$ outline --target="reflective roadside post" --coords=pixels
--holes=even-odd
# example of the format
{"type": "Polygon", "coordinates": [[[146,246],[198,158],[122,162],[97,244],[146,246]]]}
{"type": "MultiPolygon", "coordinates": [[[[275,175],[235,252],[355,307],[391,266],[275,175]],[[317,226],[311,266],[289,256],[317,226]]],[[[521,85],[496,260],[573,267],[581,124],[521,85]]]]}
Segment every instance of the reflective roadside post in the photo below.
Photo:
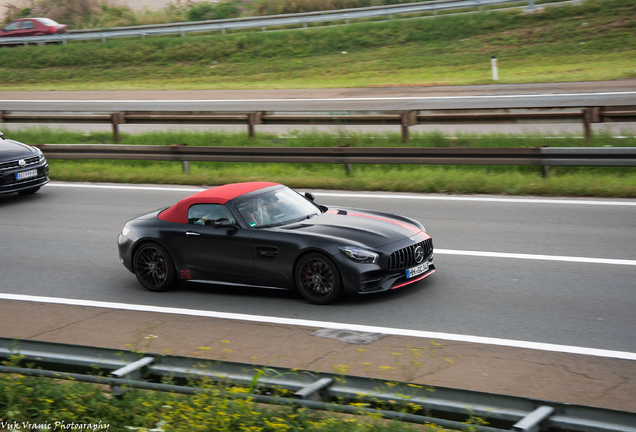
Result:
{"type": "Polygon", "coordinates": [[[492,79],[494,80],[498,80],[498,66],[497,59],[495,55],[492,55],[491,59],[492,79]]]}

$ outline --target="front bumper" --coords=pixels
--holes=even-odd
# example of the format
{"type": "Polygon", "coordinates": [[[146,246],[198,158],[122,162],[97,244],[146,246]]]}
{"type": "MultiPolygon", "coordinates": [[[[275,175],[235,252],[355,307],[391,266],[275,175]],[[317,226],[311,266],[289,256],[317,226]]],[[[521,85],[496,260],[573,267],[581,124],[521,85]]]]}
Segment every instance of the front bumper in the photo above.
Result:
{"type": "Polygon", "coordinates": [[[436,270],[433,260],[432,254],[425,262],[428,263],[428,269],[423,273],[407,279],[406,269],[396,270],[391,271],[374,266],[365,268],[365,264],[359,264],[353,263],[353,268],[341,260],[346,258],[341,258],[338,263],[341,271],[344,288],[346,293],[353,293],[364,294],[381,292],[399,288],[421,280],[433,274],[436,270]]]}
{"type": "Polygon", "coordinates": [[[24,168],[7,170],[0,173],[0,194],[18,192],[35,188],[41,187],[49,182],[49,167],[47,162],[45,161],[37,165],[32,165],[24,168]],[[28,170],[37,170],[36,176],[21,180],[16,180],[16,174],[28,170]]]}
{"type": "Polygon", "coordinates": [[[119,257],[120,261],[129,271],[134,273],[132,261],[132,250],[134,242],[122,234],[120,233],[118,237],[118,245],[119,257]]]}
{"type": "Polygon", "coordinates": [[[419,264],[410,263],[395,268],[395,264],[391,266],[389,257],[397,251],[414,246],[412,240],[407,240],[389,245],[381,250],[375,250],[380,256],[377,262],[373,264],[363,264],[354,262],[343,254],[338,254],[334,257],[341,272],[344,289],[347,294],[356,293],[363,294],[381,292],[399,288],[421,280],[433,274],[436,270],[433,260],[432,240],[425,256],[419,264]],[[407,270],[426,263],[428,267],[424,272],[411,277],[407,277],[407,270]]]}

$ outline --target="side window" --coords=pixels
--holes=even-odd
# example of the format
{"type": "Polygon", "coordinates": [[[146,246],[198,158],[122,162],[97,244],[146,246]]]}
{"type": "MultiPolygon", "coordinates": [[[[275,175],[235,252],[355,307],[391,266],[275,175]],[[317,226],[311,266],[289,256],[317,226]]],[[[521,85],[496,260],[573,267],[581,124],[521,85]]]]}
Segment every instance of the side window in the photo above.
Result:
{"type": "Polygon", "coordinates": [[[6,31],[14,31],[18,29],[20,24],[20,21],[16,21],[18,22],[14,22],[8,25],[3,29],[6,31]]]}
{"type": "Polygon", "coordinates": [[[24,21],[23,20],[22,29],[31,29],[35,28],[34,24],[32,21],[28,20],[24,21]]]}
{"type": "Polygon", "coordinates": [[[229,218],[234,224],[236,223],[235,219],[225,205],[217,204],[195,204],[189,208],[188,215],[188,224],[203,225],[207,225],[212,226],[216,220],[223,218],[229,218]]]}

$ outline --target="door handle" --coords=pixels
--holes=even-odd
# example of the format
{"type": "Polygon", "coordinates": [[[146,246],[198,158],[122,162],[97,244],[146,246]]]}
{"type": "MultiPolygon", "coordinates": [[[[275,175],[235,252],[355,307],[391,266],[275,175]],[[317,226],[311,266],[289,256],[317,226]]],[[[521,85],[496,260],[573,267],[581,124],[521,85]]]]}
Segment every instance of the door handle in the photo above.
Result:
{"type": "Polygon", "coordinates": [[[191,237],[195,237],[200,236],[200,233],[192,231],[188,231],[184,234],[186,234],[186,236],[191,237]]]}

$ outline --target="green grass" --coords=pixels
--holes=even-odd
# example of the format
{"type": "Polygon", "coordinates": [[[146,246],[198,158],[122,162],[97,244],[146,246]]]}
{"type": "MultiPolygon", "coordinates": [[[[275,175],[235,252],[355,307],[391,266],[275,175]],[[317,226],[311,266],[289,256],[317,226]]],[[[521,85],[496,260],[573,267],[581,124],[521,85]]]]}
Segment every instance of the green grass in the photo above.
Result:
{"type": "Polygon", "coordinates": [[[636,78],[635,2],[627,0],[589,0],[582,5],[553,7],[535,15],[512,11],[438,17],[430,19],[401,20],[279,32],[245,32],[236,34],[178,37],[149,37],[144,40],[130,39],[110,40],[104,44],[97,42],[71,43],[65,46],[21,47],[0,50],[0,89],[90,90],[163,89],[239,89],[355,87],[401,85],[474,84],[491,83],[490,56],[496,54],[499,60],[500,83],[544,82],[636,78]]]}
{"type": "MultiPolygon", "coordinates": [[[[242,163],[190,162],[190,174],[183,173],[181,162],[86,160],[49,160],[52,180],[73,181],[209,185],[248,181],[273,181],[300,188],[394,191],[430,193],[491,194],[565,196],[636,197],[636,168],[574,167],[552,167],[550,177],[543,179],[540,167],[524,166],[444,166],[422,165],[354,165],[350,173],[340,164],[242,163]]],[[[316,147],[333,147],[341,144],[356,147],[402,147],[400,134],[361,134],[341,132],[337,134],[292,132],[284,137],[260,132],[251,140],[244,134],[219,134],[211,133],[169,132],[134,135],[122,134],[121,144],[167,145],[184,142],[192,146],[316,147]]],[[[581,137],[570,135],[551,137],[535,135],[522,136],[501,134],[444,136],[438,133],[420,134],[412,133],[409,145],[415,147],[537,147],[541,146],[574,147],[586,145],[581,137]]],[[[7,132],[5,137],[32,144],[112,143],[112,135],[108,133],[95,133],[89,134],[53,131],[48,129],[35,129],[30,131],[7,132]]],[[[588,145],[595,146],[621,146],[636,147],[636,136],[619,139],[606,134],[597,134],[588,145]]]]}
{"type": "Polygon", "coordinates": [[[0,420],[11,425],[16,421],[20,430],[79,430],[80,425],[86,430],[117,432],[160,430],[168,431],[253,432],[307,431],[343,432],[438,431],[444,430],[434,425],[420,426],[394,421],[385,421],[367,415],[343,416],[335,414],[281,406],[263,406],[250,400],[232,399],[231,394],[245,394],[245,388],[225,388],[207,383],[197,383],[209,392],[191,396],[132,389],[120,398],[113,398],[104,387],[77,382],[0,374],[0,420]],[[28,427],[28,424],[41,426],[28,427]],[[87,429],[89,425],[95,429],[87,429]]]}

